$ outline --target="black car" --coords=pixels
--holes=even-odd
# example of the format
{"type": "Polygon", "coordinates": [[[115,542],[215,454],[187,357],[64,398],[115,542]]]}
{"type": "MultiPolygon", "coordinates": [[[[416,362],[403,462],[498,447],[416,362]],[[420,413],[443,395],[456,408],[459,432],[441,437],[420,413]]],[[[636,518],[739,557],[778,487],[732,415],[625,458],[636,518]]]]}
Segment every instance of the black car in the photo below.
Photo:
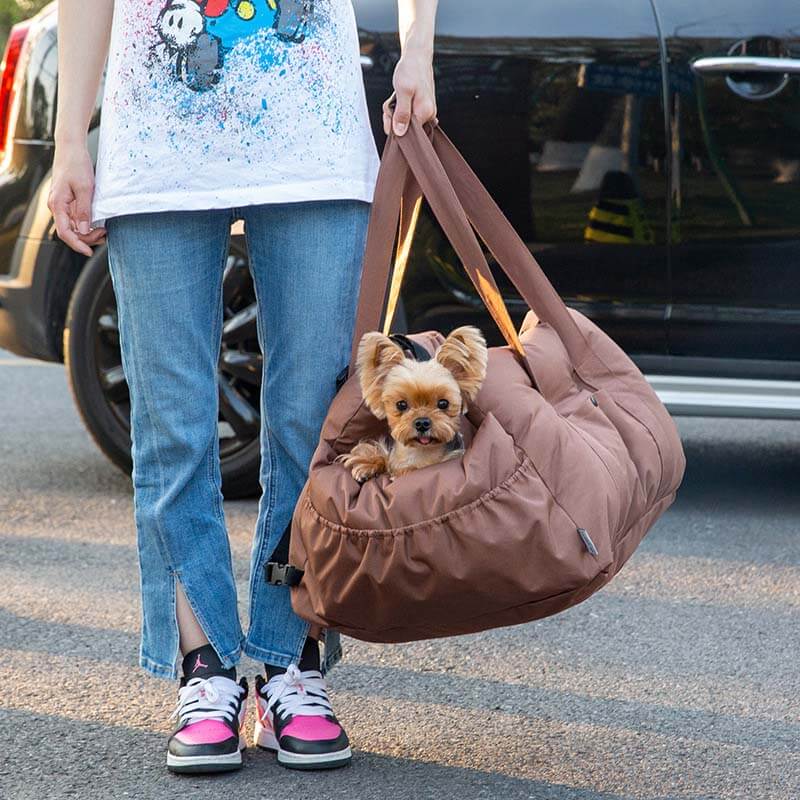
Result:
{"type": "MultiPolygon", "coordinates": [[[[480,176],[568,302],[600,324],[637,361],[673,412],[700,414],[800,417],[800,61],[800,6],[793,0],[714,0],[701,4],[680,0],[546,0],[537,2],[467,0],[440,4],[435,64],[440,123],[480,176]]],[[[98,445],[120,468],[130,469],[129,404],[119,350],[115,305],[104,246],[86,259],[59,241],[46,202],[49,191],[57,81],[56,3],[11,32],[0,81],[0,346],[20,354],[66,364],[77,405],[98,445]]],[[[225,277],[225,323],[219,364],[220,442],[224,488],[228,497],[257,492],[260,365],[252,290],[242,232],[235,227],[225,277]]],[[[397,330],[449,329],[466,321],[479,325],[493,345],[502,342],[435,221],[423,214],[404,288],[397,330]]],[[[394,0],[354,0],[360,30],[364,78],[376,140],[382,148],[381,104],[389,94],[399,50],[394,0]]],[[[497,278],[517,323],[526,308],[497,269],[497,278]]],[[[100,93],[90,131],[90,147],[96,148],[100,93]]]]}

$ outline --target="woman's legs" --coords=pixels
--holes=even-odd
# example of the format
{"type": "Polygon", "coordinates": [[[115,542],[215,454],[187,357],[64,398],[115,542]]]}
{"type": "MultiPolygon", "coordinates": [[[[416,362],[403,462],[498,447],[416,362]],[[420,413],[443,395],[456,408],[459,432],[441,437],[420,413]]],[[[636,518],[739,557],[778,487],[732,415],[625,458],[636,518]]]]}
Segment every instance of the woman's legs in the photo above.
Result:
{"type": "Polygon", "coordinates": [[[232,667],[240,657],[243,640],[222,501],[219,459],[217,370],[222,326],[222,275],[228,252],[233,209],[140,213],[109,218],[107,228],[109,263],[117,304],[122,363],[130,390],[134,499],[142,594],[141,665],[156,676],[176,678],[179,643],[190,649],[209,640],[225,667],[232,667]],[[178,617],[185,623],[179,636],[178,617]]]}
{"type": "Polygon", "coordinates": [[[307,476],[307,472],[327,410],[334,395],[336,377],[349,361],[370,204],[355,199],[255,205],[236,209],[244,220],[250,261],[258,302],[258,332],[265,362],[261,398],[262,496],[259,505],[252,555],[250,594],[250,625],[244,652],[256,659],[282,668],[299,661],[309,626],[292,611],[289,587],[266,584],[263,567],[283,535],[307,476]]]}
{"type": "MultiPolygon", "coordinates": [[[[279,764],[304,769],[334,768],[351,762],[348,736],[334,715],[320,671],[309,664],[319,659],[315,644],[305,646],[309,625],[292,610],[289,587],[266,584],[264,568],[291,519],[329,406],[335,392],[336,378],[349,361],[370,204],[355,199],[262,205],[236,209],[244,219],[250,259],[258,301],[258,333],[265,361],[261,398],[262,422],[262,489],[251,561],[250,625],[244,652],[268,665],[266,681],[258,674],[255,684],[256,713],[255,741],[259,746],[276,751],[279,764]]],[[[337,655],[335,633],[325,632],[327,667],[337,655]]]]}
{"type": "MultiPolygon", "coordinates": [[[[124,215],[107,220],[111,273],[117,300],[123,366],[130,390],[134,504],[139,548],[143,619],[140,664],[157,676],[176,677],[178,649],[192,654],[184,660],[180,723],[169,742],[168,765],[177,771],[229,769],[241,764],[239,736],[244,717],[247,683],[235,684],[233,667],[242,651],[277,668],[269,682],[258,676],[259,743],[277,749],[280,763],[306,768],[338,766],[350,761],[349,741],[332,712],[319,671],[298,667],[310,626],[293,612],[288,588],[266,584],[262,569],[290,520],[339,375],[349,357],[370,204],[352,200],[257,205],[236,209],[124,215]],[[236,215],[244,219],[258,305],[257,329],[265,359],[261,403],[262,490],[251,562],[251,621],[247,641],[243,637],[236,609],[236,592],[222,504],[218,433],[217,367],[222,325],[222,274],[228,251],[230,226],[236,215]],[[194,691],[218,698],[199,711],[194,691]]],[[[326,661],[338,652],[327,652],[338,637],[327,631],[326,661]]]]}

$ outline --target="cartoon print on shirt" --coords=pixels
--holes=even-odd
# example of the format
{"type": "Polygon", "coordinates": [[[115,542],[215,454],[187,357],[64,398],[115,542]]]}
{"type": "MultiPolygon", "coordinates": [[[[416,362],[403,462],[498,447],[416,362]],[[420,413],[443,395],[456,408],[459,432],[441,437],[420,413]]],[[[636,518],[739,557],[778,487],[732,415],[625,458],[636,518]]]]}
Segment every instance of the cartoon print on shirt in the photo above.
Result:
{"type": "Polygon", "coordinates": [[[277,14],[274,25],[278,37],[282,40],[300,44],[305,38],[309,19],[313,12],[314,0],[277,0],[278,4],[277,14]]]}
{"type": "Polygon", "coordinates": [[[222,65],[222,55],[219,40],[205,32],[206,19],[199,4],[193,0],[169,0],[160,13],[155,26],[161,41],[153,48],[161,57],[163,61],[173,65],[176,77],[192,88],[199,91],[209,88],[219,81],[219,69],[222,65]]]}
{"type": "Polygon", "coordinates": [[[220,81],[223,73],[225,54],[243,40],[265,29],[272,31],[277,38],[284,42],[297,43],[304,41],[313,9],[313,0],[184,0],[168,0],[159,14],[155,27],[160,41],[150,49],[160,58],[162,63],[171,64],[176,78],[195,91],[201,91],[211,88],[220,81]]]}
{"type": "Polygon", "coordinates": [[[268,0],[249,0],[251,7],[227,0],[115,0],[115,23],[111,31],[95,182],[94,224],[104,215],[146,209],[227,207],[252,202],[285,202],[333,197],[370,199],[380,159],[372,133],[359,58],[358,26],[352,0],[278,0],[271,9],[268,0]]]}

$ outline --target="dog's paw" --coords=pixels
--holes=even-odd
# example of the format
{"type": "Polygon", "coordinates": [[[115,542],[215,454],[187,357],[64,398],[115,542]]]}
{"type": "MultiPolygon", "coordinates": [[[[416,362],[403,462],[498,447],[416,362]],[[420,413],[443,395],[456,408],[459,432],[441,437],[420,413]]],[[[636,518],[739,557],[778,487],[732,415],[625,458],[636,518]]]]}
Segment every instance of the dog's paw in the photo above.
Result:
{"type": "Polygon", "coordinates": [[[385,446],[377,442],[369,441],[362,441],[355,446],[350,453],[338,455],[335,460],[341,463],[350,470],[355,480],[362,483],[386,471],[388,454],[385,446]]]}
{"type": "Polygon", "coordinates": [[[356,481],[362,484],[374,477],[382,473],[370,464],[356,464],[351,467],[351,473],[356,481]]]}

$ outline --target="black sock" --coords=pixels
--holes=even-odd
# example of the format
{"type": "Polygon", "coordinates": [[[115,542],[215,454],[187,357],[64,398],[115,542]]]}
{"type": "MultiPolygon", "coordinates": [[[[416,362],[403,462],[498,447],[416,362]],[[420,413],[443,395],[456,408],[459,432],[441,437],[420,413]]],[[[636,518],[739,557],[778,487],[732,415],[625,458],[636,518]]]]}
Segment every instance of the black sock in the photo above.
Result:
{"type": "Polygon", "coordinates": [[[236,681],[236,668],[225,669],[211,644],[206,644],[187,653],[183,658],[182,666],[183,674],[187,680],[194,677],[207,678],[214,676],[224,676],[236,681]]]}
{"type": "MultiPolygon", "coordinates": [[[[307,637],[306,639],[298,666],[301,671],[314,670],[319,671],[320,667],[320,656],[318,642],[311,637],[307,637]]],[[[286,672],[286,667],[275,666],[268,664],[264,664],[268,681],[275,675],[286,672]]]]}

